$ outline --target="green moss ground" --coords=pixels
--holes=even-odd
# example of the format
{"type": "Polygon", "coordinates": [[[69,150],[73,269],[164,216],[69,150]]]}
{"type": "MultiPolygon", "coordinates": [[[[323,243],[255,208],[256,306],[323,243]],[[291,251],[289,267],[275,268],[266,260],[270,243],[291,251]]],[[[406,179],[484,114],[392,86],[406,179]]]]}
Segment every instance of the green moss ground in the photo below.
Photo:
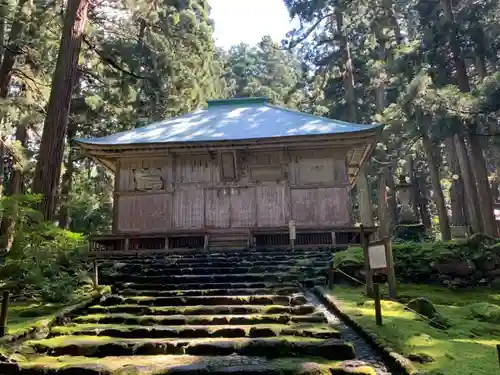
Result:
{"type": "Polygon", "coordinates": [[[55,304],[57,303],[46,303],[34,301],[30,301],[14,303],[9,304],[8,315],[8,335],[16,335],[47,324],[52,319],[57,316],[65,310],[96,296],[99,293],[104,294],[109,292],[109,287],[102,287],[99,292],[89,291],[85,294],[79,295],[73,299],[65,303],[55,304]]]}
{"type": "Polygon", "coordinates": [[[375,323],[374,302],[366,297],[362,288],[336,286],[331,295],[338,301],[345,312],[368,331],[373,333],[390,348],[406,356],[413,354],[432,356],[434,362],[426,364],[415,364],[420,370],[430,374],[451,375],[488,375],[500,373],[500,365],[497,358],[496,345],[500,343],[500,293],[484,289],[454,291],[441,287],[413,285],[403,285],[398,288],[401,301],[407,301],[416,297],[425,297],[432,301],[440,313],[449,320],[451,327],[447,330],[440,330],[430,326],[415,314],[404,310],[403,304],[386,300],[382,301],[384,325],[379,328],[375,323]]]}

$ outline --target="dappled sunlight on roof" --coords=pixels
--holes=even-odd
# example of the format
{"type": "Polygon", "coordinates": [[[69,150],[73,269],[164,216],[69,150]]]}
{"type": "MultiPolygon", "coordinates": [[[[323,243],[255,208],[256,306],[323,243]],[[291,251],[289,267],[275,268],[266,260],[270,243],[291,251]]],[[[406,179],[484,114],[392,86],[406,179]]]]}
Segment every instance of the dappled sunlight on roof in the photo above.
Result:
{"type": "Polygon", "coordinates": [[[154,123],[147,126],[99,138],[89,139],[78,139],[79,142],[92,144],[109,145],[195,141],[234,140],[268,138],[284,136],[292,136],[322,134],[332,134],[357,132],[377,127],[379,125],[367,125],[353,124],[324,118],[270,105],[263,99],[253,98],[245,100],[239,99],[223,101],[215,101],[206,109],[196,111],[176,118],[154,123]]]}

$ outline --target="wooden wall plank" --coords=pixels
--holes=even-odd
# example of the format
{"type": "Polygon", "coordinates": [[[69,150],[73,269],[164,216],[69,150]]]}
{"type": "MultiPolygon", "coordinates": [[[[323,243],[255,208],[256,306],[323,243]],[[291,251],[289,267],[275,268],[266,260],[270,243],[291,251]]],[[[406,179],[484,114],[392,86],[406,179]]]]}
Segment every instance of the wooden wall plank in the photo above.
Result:
{"type": "Polygon", "coordinates": [[[285,185],[272,184],[274,185],[265,185],[257,186],[257,223],[259,227],[268,227],[283,226],[288,224],[289,218],[288,206],[286,201],[285,185]]]}
{"type": "Polygon", "coordinates": [[[229,194],[224,194],[224,189],[216,189],[205,189],[205,226],[209,228],[228,228],[230,225],[230,198],[229,194]]]}
{"type": "Polygon", "coordinates": [[[318,215],[317,192],[317,188],[305,189],[295,189],[291,188],[291,202],[293,215],[293,219],[296,223],[296,225],[318,225],[318,215]]]}
{"type": "Polygon", "coordinates": [[[176,189],[174,193],[173,216],[173,227],[177,229],[201,229],[204,225],[204,193],[203,189],[198,188],[194,185],[186,188],[176,189]]]}
{"type": "Polygon", "coordinates": [[[255,192],[255,188],[238,188],[234,189],[235,194],[231,194],[231,227],[236,228],[243,228],[252,227],[256,225],[256,215],[255,192]]]}
{"type": "Polygon", "coordinates": [[[172,225],[171,218],[171,206],[172,200],[170,194],[161,194],[135,195],[137,196],[130,195],[120,196],[118,199],[118,210],[119,214],[118,225],[118,232],[134,233],[135,232],[147,233],[160,232],[170,229],[172,225]]]}

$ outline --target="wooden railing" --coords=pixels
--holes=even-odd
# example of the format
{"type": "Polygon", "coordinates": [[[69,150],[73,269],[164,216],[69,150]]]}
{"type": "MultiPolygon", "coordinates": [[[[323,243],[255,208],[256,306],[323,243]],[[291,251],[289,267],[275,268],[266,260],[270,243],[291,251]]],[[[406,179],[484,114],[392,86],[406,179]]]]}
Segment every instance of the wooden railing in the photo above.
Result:
{"type": "MultiPolygon", "coordinates": [[[[143,253],[172,251],[177,250],[207,250],[209,245],[211,232],[207,231],[183,231],[144,235],[136,234],[116,234],[91,236],[89,240],[89,253],[94,255],[143,253]]],[[[352,227],[323,229],[319,230],[314,228],[298,228],[294,245],[297,248],[316,246],[327,246],[339,248],[360,245],[360,228],[352,227]]],[[[291,243],[288,228],[258,228],[249,230],[251,240],[249,248],[291,247],[291,243]]],[[[377,228],[363,228],[368,235],[376,232],[377,228]]],[[[216,231],[218,239],[222,234],[216,231]]]]}

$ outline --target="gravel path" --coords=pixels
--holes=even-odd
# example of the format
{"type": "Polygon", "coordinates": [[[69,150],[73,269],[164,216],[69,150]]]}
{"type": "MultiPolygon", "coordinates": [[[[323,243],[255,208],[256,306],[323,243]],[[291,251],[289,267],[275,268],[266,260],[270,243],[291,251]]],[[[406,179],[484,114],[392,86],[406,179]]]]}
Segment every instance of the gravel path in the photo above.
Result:
{"type": "Polygon", "coordinates": [[[323,305],[314,294],[308,291],[304,291],[304,294],[311,304],[313,304],[319,311],[323,312],[329,323],[335,326],[341,332],[344,339],[353,343],[355,347],[358,359],[352,362],[354,366],[356,361],[361,361],[375,368],[377,375],[396,375],[397,373],[391,371],[385,364],[380,354],[351,328],[348,326],[340,319],[329,311],[324,304],[323,305]]]}

